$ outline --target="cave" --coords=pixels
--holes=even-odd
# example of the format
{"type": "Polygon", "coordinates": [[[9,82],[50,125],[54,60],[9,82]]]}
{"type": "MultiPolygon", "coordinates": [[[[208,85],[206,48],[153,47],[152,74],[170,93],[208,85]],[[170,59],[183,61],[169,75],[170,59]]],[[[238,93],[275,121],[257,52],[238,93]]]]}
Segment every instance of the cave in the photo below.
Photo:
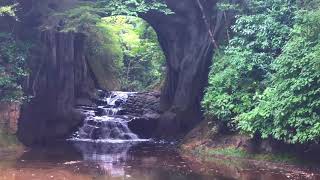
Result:
{"type": "MultiPolygon", "coordinates": [[[[225,14],[215,9],[217,1],[199,1],[189,0],[183,1],[167,0],[166,5],[175,13],[167,14],[152,10],[138,15],[152,26],[158,36],[158,40],[166,59],[165,81],[161,91],[160,108],[162,113],[156,129],[158,136],[171,137],[187,132],[203,119],[200,103],[208,78],[209,68],[211,64],[215,49],[224,42],[228,28],[232,22],[232,13],[225,14]]],[[[28,81],[27,92],[34,96],[33,100],[23,106],[19,125],[18,136],[21,141],[28,145],[41,144],[57,138],[64,137],[74,130],[82,121],[82,115],[74,109],[75,100],[80,96],[86,98],[91,97],[97,83],[83,50],[85,37],[80,33],[60,32],[50,26],[43,30],[33,29],[21,34],[36,33],[38,38],[45,50],[38,53],[31,66],[33,71],[28,81]]],[[[35,22],[35,16],[41,22],[43,17],[35,13],[25,17],[23,26],[30,26],[30,22],[35,22]]],[[[25,1],[21,0],[21,4],[28,10],[31,6],[25,1]]]]}

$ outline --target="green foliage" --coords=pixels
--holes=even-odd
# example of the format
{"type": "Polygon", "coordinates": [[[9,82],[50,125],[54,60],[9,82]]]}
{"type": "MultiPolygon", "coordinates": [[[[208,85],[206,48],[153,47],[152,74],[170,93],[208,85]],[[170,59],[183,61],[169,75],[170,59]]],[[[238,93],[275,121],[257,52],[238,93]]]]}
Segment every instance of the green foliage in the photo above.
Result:
{"type": "Polygon", "coordinates": [[[11,34],[0,32],[0,101],[22,101],[24,98],[21,85],[24,79],[27,75],[26,66],[26,59],[28,55],[28,51],[31,46],[29,43],[25,43],[17,40],[12,37],[11,34]]]}
{"type": "Polygon", "coordinates": [[[4,128],[0,127],[0,149],[2,150],[17,149],[22,146],[21,145],[16,137],[16,136],[13,135],[9,133],[2,129],[4,128]]]}
{"type": "Polygon", "coordinates": [[[68,31],[81,32],[87,34],[87,49],[91,63],[96,67],[93,69],[100,69],[99,71],[102,76],[113,76],[113,78],[107,78],[110,79],[120,79],[120,89],[133,91],[144,90],[153,85],[160,82],[162,78],[161,68],[164,62],[164,56],[158,43],[156,34],[154,31],[146,22],[139,18],[131,16],[114,16],[103,18],[101,18],[101,14],[106,10],[102,6],[92,3],[83,3],[83,4],[64,13],[55,14],[64,20],[63,31],[68,31]],[[103,67],[99,66],[95,61],[101,61],[103,67]],[[107,75],[102,73],[103,71],[108,72],[107,75]]]}
{"type": "Polygon", "coordinates": [[[103,8],[106,13],[113,16],[117,15],[138,16],[139,14],[154,10],[167,14],[168,14],[172,13],[167,7],[163,0],[99,0],[97,4],[97,7],[99,7],[103,8]]]}
{"type": "Polygon", "coordinates": [[[4,6],[0,6],[0,16],[5,16],[5,15],[14,17],[16,16],[15,14],[15,10],[16,12],[15,7],[18,5],[16,4],[12,5],[4,6]]]}
{"type": "Polygon", "coordinates": [[[62,19],[64,23],[62,25],[62,31],[69,32],[78,32],[82,33],[86,35],[86,49],[88,57],[89,63],[92,67],[97,78],[98,83],[101,87],[99,88],[107,89],[118,88],[118,82],[115,81],[120,75],[119,69],[123,66],[122,63],[123,55],[121,47],[116,36],[110,31],[103,21],[100,15],[103,11],[102,9],[96,7],[96,4],[92,3],[83,3],[78,6],[70,10],[63,13],[56,13],[55,15],[62,19]]]}
{"type": "Polygon", "coordinates": [[[295,25],[293,30],[291,39],[283,49],[283,53],[272,65],[274,72],[271,84],[265,91],[260,98],[259,105],[251,111],[243,114],[238,118],[239,124],[242,129],[250,133],[259,132],[264,137],[272,136],[277,139],[286,141],[290,143],[302,143],[320,140],[320,113],[319,109],[320,105],[320,18],[320,10],[312,11],[300,11],[295,25]]]}
{"type": "Polygon", "coordinates": [[[306,143],[320,140],[320,67],[320,10],[316,7],[317,2],[311,1],[295,5],[293,1],[271,0],[265,1],[255,0],[251,1],[249,11],[237,17],[233,30],[234,36],[229,43],[216,58],[209,79],[209,85],[202,103],[207,115],[215,117],[227,124],[232,124],[238,129],[251,135],[259,135],[263,138],[270,137],[290,143],[306,143]]]}
{"type": "MultiPolygon", "coordinates": [[[[207,160],[211,161],[219,162],[219,157],[233,157],[245,159],[250,159],[269,162],[285,163],[289,163],[294,164],[300,163],[300,161],[294,154],[288,153],[257,153],[253,154],[246,151],[242,149],[233,147],[217,148],[209,148],[201,146],[194,149],[193,152],[194,156],[199,156],[207,160]]],[[[236,164],[240,162],[230,162],[232,163],[228,165],[238,165],[236,164]]],[[[221,161],[222,164],[226,163],[225,161],[221,161]]]]}
{"type": "Polygon", "coordinates": [[[222,11],[233,10],[240,10],[240,8],[238,4],[232,4],[228,2],[222,1],[223,2],[218,2],[217,4],[217,8],[222,11]]]}
{"type": "Polygon", "coordinates": [[[276,0],[270,0],[266,1],[258,0],[256,1],[250,1],[247,12],[238,16],[235,25],[232,27],[234,36],[226,47],[222,49],[222,52],[217,54],[209,79],[209,86],[206,90],[206,93],[202,104],[208,116],[213,116],[221,120],[230,125],[235,117],[242,113],[250,110],[256,106],[258,102],[256,97],[264,91],[270,72],[270,65],[281,52],[281,49],[286,42],[290,31],[290,26],[293,20],[294,6],[290,6],[290,1],[276,0]]]}
{"type": "Polygon", "coordinates": [[[104,18],[105,23],[111,33],[117,35],[118,39],[118,42],[120,42],[123,55],[123,66],[121,70],[121,78],[122,89],[126,90],[135,91],[143,90],[147,89],[156,83],[160,82],[162,78],[162,72],[161,68],[164,63],[164,56],[160,47],[158,43],[156,34],[152,28],[143,20],[135,17],[121,16],[113,16],[115,17],[104,18]]]}

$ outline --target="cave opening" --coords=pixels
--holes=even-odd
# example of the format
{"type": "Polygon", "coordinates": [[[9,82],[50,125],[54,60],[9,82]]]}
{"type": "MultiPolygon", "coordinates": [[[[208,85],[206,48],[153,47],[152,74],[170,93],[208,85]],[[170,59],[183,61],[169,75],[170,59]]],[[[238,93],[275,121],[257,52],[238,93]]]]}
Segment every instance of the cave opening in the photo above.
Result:
{"type": "MultiPolygon", "coordinates": [[[[157,123],[154,131],[163,136],[175,137],[186,133],[203,119],[200,103],[203,96],[204,89],[207,84],[209,71],[215,48],[211,38],[222,42],[225,35],[224,27],[228,25],[221,12],[214,8],[200,8],[196,1],[190,1],[186,3],[178,1],[173,1],[165,4],[175,13],[168,14],[155,10],[148,9],[142,13],[130,14],[139,17],[123,16],[109,16],[113,14],[102,13],[91,4],[82,4],[72,9],[61,7],[61,13],[56,13],[56,16],[42,16],[39,20],[43,21],[40,31],[36,30],[42,45],[47,50],[42,52],[33,63],[32,72],[29,79],[28,91],[32,91],[35,96],[23,109],[19,124],[18,136],[27,144],[36,144],[68,135],[84,121],[74,109],[79,105],[91,105],[99,102],[94,97],[96,88],[108,91],[116,90],[133,91],[144,91],[157,90],[162,92],[157,95],[159,102],[156,108],[158,112],[157,123]],[[38,127],[35,125],[41,125],[43,130],[30,134],[30,138],[24,135],[38,127]],[[212,30],[203,19],[204,15],[210,18],[212,30]]],[[[207,1],[202,7],[214,7],[215,3],[207,1]]],[[[35,13],[31,14],[24,21],[33,22],[35,13]]],[[[150,117],[155,118],[154,113],[144,113],[150,117]]],[[[127,14],[119,12],[114,14],[127,14]]],[[[148,103],[139,102],[144,105],[148,103]]]]}
{"type": "Polygon", "coordinates": [[[89,61],[100,61],[100,63],[94,62],[89,62],[95,74],[99,86],[106,90],[128,91],[132,92],[151,91],[160,91],[162,82],[164,80],[165,72],[165,56],[159,44],[157,35],[154,29],[146,21],[141,18],[133,16],[126,16],[121,15],[117,16],[103,17],[96,26],[97,30],[89,34],[88,46],[95,46],[91,54],[97,58],[93,59],[89,59],[89,61]],[[101,64],[108,75],[99,74],[99,69],[98,64],[101,64]],[[108,83],[113,82],[111,85],[103,85],[104,82],[108,83]],[[94,37],[90,37],[91,34],[94,37]]]}

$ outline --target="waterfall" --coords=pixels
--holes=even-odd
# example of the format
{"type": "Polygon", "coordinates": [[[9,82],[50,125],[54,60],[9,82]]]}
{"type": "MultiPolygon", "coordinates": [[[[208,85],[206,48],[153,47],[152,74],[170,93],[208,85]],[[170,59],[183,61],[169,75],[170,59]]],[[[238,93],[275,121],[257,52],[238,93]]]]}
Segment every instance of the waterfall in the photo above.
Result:
{"type": "Polygon", "coordinates": [[[78,108],[84,113],[86,117],[83,125],[73,136],[70,140],[83,141],[91,141],[114,142],[139,141],[143,141],[136,134],[132,133],[128,126],[128,122],[131,121],[132,117],[124,115],[122,115],[123,113],[122,105],[127,102],[128,96],[134,93],[130,92],[124,92],[115,91],[108,93],[103,93],[98,107],[90,107],[82,106],[78,108]]]}

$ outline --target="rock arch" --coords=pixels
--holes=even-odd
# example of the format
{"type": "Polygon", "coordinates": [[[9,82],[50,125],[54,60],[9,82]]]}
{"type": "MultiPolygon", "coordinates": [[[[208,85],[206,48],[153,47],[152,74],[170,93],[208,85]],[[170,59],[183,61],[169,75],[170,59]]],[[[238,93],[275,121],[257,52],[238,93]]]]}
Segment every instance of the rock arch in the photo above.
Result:
{"type": "MultiPolygon", "coordinates": [[[[158,36],[159,42],[163,50],[166,57],[166,78],[161,97],[161,109],[163,113],[158,128],[157,135],[174,135],[186,132],[201,120],[202,116],[200,103],[202,98],[204,89],[207,83],[209,70],[215,49],[225,40],[226,32],[232,21],[233,14],[229,13],[225,17],[223,12],[218,11],[216,7],[217,0],[165,0],[166,4],[175,14],[166,15],[156,11],[151,11],[138,15],[147,21],[155,30],[158,36]]],[[[77,46],[82,39],[81,35],[77,34],[53,32],[49,32],[41,33],[45,43],[49,43],[53,48],[49,49],[52,53],[50,56],[41,58],[45,62],[41,71],[43,72],[41,81],[37,82],[38,96],[35,98],[22,109],[22,115],[19,122],[18,138],[26,145],[34,145],[54,139],[65,136],[81,122],[81,117],[73,108],[76,90],[83,89],[78,87],[84,87],[82,82],[88,83],[90,87],[93,81],[87,68],[84,57],[80,49],[84,46],[77,46]],[[59,53],[68,51],[66,55],[61,56],[59,53]],[[54,77],[52,81],[48,81],[50,77],[54,77]],[[69,67],[63,67],[69,64],[73,65],[69,67]],[[61,80],[66,83],[60,84],[61,80]],[[77,79],[80,75],[82,79],[77,79]],[[52,90],[57,90],[49,94],[52,90]]],[[[20,0],[22,4],[30,5],[28,1],[20,0]]]]}
{"type": "Polygon", "coordinates": [[[153,11],[140,15],[154,27],[158,35],[160,44],[166,56],[166,67],[167,65],[166,80],[162,91],[161,100],[161,107],[164,112],[160,121],[159,131],[160,133],[164,131],[168,134],[174,134],[190,130],[197,123],[202,119],[202,115],[200,107],[200,103],[203,96],[203,92],[208,80],[208,75],[214,52],[218,45],[224,41],[226,36],[227,30],[230,26],[233,17],[231,13],[225,14],[217,9],[215,4],[219,1],[211,0],[185,0],[181,1],[173,0],[166,0],[166,4],[175,13],[171,15],[166,15],[153,11]]]}

